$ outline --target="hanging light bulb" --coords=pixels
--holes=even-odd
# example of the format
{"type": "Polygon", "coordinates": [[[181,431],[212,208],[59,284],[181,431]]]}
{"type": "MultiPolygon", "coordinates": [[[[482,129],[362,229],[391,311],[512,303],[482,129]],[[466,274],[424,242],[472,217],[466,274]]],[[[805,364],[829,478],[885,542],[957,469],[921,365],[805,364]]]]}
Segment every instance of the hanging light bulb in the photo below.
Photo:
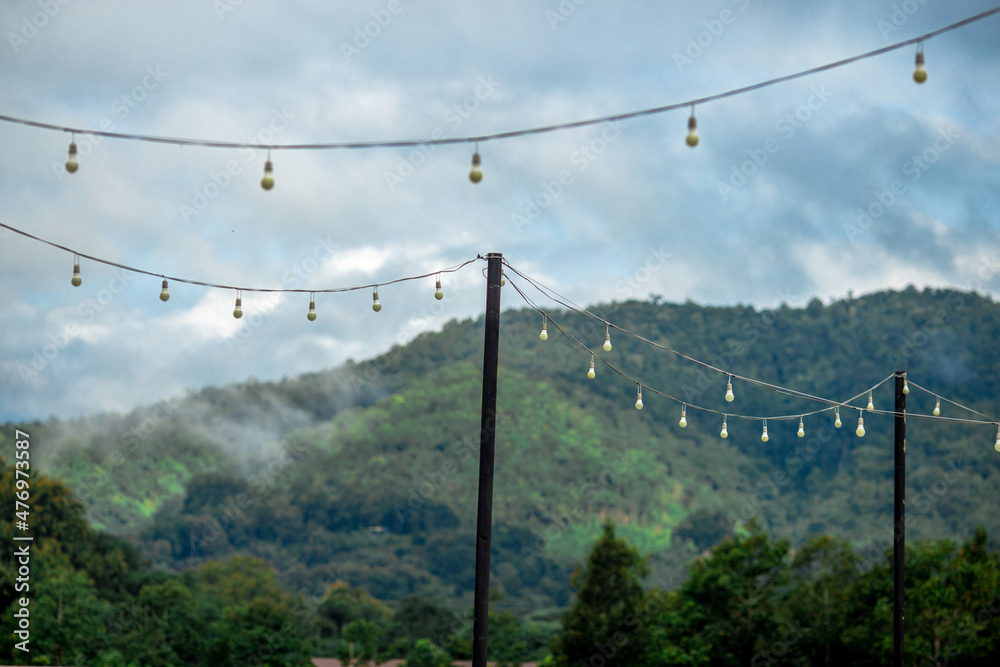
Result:
{"type": "Polygon", "coordinates": [[[82,282],[82,279],[80,274],[80,270],[78,257],[75,257],[74,262],[73,270],[73,274],[71,280],[71,284],[74,286],[80,286],[82,282]]]}
{"type": "Polygon", "coordinates": [[[377,287],[375,287],[373,293],[373,301],[372,308],[374,312],[379,312],[382,308],[377,291],[377,287]]]}
{"type": "Polygon", "coordinates": [[[68,150],[68,157],[64,167],[68,173],[75,173],[78,169],[79,165],[77,155],[77,147],[75,143],[75,134],[72,136],[71,143],[68,150]]]}
{"type": "Polygon", "coordinates": [[[543,322],[540,334],[539,335],[539,339],[544,342],[548,339],[547,326],[547,320],[543,318],[543,322]]]}
{"type": "Polygon", "coordinates": [[[274,187],[273,166],[270,156],[270,150],[269,148],[264,168],[264,174],[261,180],[260,185],[265,191],[270,190],[274,187]]]}
{"type": "Polygon", "coordinates": [[[592,358],[590,362],[589,368],[587,374],[588,379],[593,379],[596,377],[594,356],[592,353],[592,358]]]}
{"type": "Polygon", "coordinates": [[[998,424],[998,429],[997,438],[995,444],[995,450],[1000,453],[1000,424],[998,424]]]}
{"type": "Polygon", "coordinates": [[[169,300],[170,296],[168,288],[168,282],[165,278],[162,282],[162,288],[159,297],[161,301],[165,302],[169,300]]]}
{"type": "Polygon", "coordinates": [[[686,137],[686,142],[689,147],[693,148],[699,144],[699,136],[697,130],[697,121],[694,112],[694,106],[692,103],[691,110],[691,115],[689,118],[688,125],[689,131],[686,137]]]}
{"type": "Polygon", "coordinates": [[[907,379],[905,377],[904,379],[902,390],[903,395],[908,395],[910,392],[908,385],[907,379]]]}
{"type": "Polygon", "coordinates": [[[797,436],[800,438],[804,437],[805,433],[804,428],[803,419],[804,418],[800,417],[800,422],[798,427],[797,436]]]}
{"type": "Polygon", "coordinates": [[[612,351],[612,344],[610,338],[610,326],[608,325],[606,332],[605,340],[603,346],[603,351],[612,351]]]}
{"type": "Polygon", "coordinates": [[[724,416],[724,419],[721,432],[720,433],[720,437],[724,439],[728,438],[727,421],[727,416],[724,416]]]}
{"type": "Polygon", "coordinates": [[[730,374],[727,384],[725,398],[726,402],[733,402],[735,397],[733,392],[731,380],[732,376],[730,374]]]}
{"type": "Polygon", "coordinates": [[[314,294],[310,293],[310,298],[309,309],[307,315],[307,319],[310,321],[315,321],[317,317],[315,307],[314,294]]]}
{"type": "Polygon", "coordinates": [[[638,389],[637,399],[635,404],[636,410],[641,410],[643,407],[641,385],[637,385],[638,389]]]}
{"type": "Polygon", "coordinates": [[[858,437],[863,437],[866,433],[864,425],[863,416],[859,411],[858,427],[857,425],[856,433],[858,437]]]}
{"type": "Polygon", "coordinates": [[[766,420],[764,420],[763,423],[763,428],[761,437],[761,441],[766,443],[769,439],[766,420]]]}
{"type": "Polygon", "coordinates": [[[839,407],[835,409],[835,420],[834,424],[836,428],[841,428],[842,424],[841,417],[840,419],[839,407]]]}
{"type": "Polygon", "coordinates": [[[479,183],[482,179],[483,176],[481,168],[481,158],[478,149],[478,143],[477,141],[472,159],[472,167],[469,173],[469,178],[472,183],[479,183]]]}
{"type": "Polygon", "coordinates": [[[444,296],[441,282],[440,277],[437,277],[435,290],[434,297],[437,300],[442,300],[444,296]]]}
{"type": "Polygon", "coordinates": [[[927,79],[928,74],[925,68],[925,60],[922,45],[920,45],[916,54],[915,61],[916,66],[913,74],[913,78],[916,83],[920,84],[924,83],[927,79]]]}
{"type": "Polygon", "coordinates": [[[868,401],[867,410],[870,411],[874,411],[874,407],[872,394],[871,390],[868,394],[868,401]]]}
{"type": "Polygon", "coordinates": [[[233,318],[240,319],[243,315],[243,311],[241,305],[241,298],[239,290],[235,301],[235,305],[233,313],[233,318]]]}
{"type": "Polygon", "coordinates": [[[938,397],[936,401],[936,404],[932,414],[935,416],[939,416],[941,412],[940,407],[940,398],[938,397]]]}
{"type": "Polygon", "coordinates": [[[686,411],[686,404],[682,404],[682,409],[679,424],[680,428],[684,428],[687,426],[686,411]]]}
{"type": "Polygon", "coordinates": [[[506,281],[505,272],[501,272],[501,281],[500,286],[503,287],[506,285],[506,281]]]}

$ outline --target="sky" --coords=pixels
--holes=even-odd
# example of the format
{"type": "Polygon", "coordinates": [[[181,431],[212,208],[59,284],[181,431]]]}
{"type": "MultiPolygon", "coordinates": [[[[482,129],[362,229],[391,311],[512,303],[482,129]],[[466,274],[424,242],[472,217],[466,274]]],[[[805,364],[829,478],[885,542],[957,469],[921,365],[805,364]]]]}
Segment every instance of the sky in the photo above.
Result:
{"type": "MultiPolygon", "coordinates": [[[[441,276],[445,298],[434,300],[434,277],[389,285],[395,279],[434,273],[491,252],[581,305],[657,295],[670,302],[771,307],[916,285],[1000,293],[1000,15],[925,41],[928,80],[913,82],[914,44],[839,68],[694,107],[701,141],[693,150],[685,144],[690,108],[561,131],[481,142],[483,181],[468,181],[473,144],[354,150],[272,150],[275,187],[260,188],[266,150],[161,144],[77,135],[79,170],[66,173],[68,133],[0,122],[0,221],[83,254],[149,271],[143,276],[82,258],[80,287],[70,285],[74,255],[0,228],[0,421],[119,412],[215,384],[290,377],[373,356],[454,319],[476,317],[484,311],[484,261],[441,276]],[[371,290],[316,295],[317,320],[307,321],[308,293],[242,293],[243,319],[232,317],[236,292],[172,282],[169,302],[159,300],[161,275],[249,288],[329,289],[379,283],[382,311],[374,313],[371,290]]],[[[908,40],[991,8],[994,2],[921,0],[813,3],[746,0],[631,2],[568,0],[456,3],[392,0],[285,2],[206,0],[169,3],[35,0],[0,3],[0,114],[71,128],[267,145],[475,137],[689,102],[908,40]]],[[[516,293],[506,290],[503,307],[523,307],[516,293]]]]}

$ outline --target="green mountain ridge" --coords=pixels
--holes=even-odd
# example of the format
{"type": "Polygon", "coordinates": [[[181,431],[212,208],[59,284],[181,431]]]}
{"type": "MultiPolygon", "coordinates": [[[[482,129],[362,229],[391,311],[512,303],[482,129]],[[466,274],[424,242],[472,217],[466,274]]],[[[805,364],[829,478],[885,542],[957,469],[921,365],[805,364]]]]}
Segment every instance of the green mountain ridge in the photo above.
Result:
{"type": "MultiPolygon", "coordinates": [[[[852,405],[863,408],[869,387],[904,369],[911,382],[908,412],[929,415],[939,394],[946,416],[969,417],[948,400],[995,416],[1000,365],[1000,306],[973,293],[911,288],[795,308],[708,307],[631,301],[593,306],[590,311],[612,322],[613,351],[602,352],[605,324],[572,312],[551,311],[548,342],[539,341],[540,314],[526,309],[502,313],[494,520],[494,578],[512,608],[541,609],[568,604],[568,575],[611,517],[628,541],[651,556],[651,579],[663,587],[682,578],[683,565],[754,515],[770,532],[798,543],[811,534],[835,534],[880,557],[892,534],[892,417],[865,412],[866,437],[853,435],[859,410],[842,410],[843,428],[833,428],[831,413],[804,417],[805,438],[795,437],[800,416],[818,405],[734,380],[735,402],[723,400],[727,377],[662,350],[666,347],[742,375],[839,401],[863,393],[852,405]],[[585,377],[591,356],[560,335],[554,323],[588,345],[625,375],[642,380],[645,408],[634,409],[636,385],[597,359],[595,380],[585,377]],[[760,442],[760,421],[729,417],[729,439],[718,438],[722,419],[693,406],[744,415],[791,415],[790,420],[769,421],[769,442],[760,442]],[[687,428],[679,427],[680,405],[656,394],[660,391],[687,402],[687,428]],[[633,331],[661,348],[627,335],[633,331]]],[[[391,601],[413,593],[467,603],[471,598],[483,333],[481,320],[455,321],[371,360],[297,378],[208,389],[124,415],[33,425],[43,472],[62,479],[85,502],[91,523],[126,537],[158,568],[183,569],[216,558],[248,553],[272,562],[295,591],[321,591],[329,581],[344,580],[391,601]]],[[[985,499],[1000,480],[1000,462],[989,427],[928,421],[908,419],[908,538],[965,538],[980,524],[995,541],[1000,523],[985,499]]],[[[876,408],[892,409],[891,380],[874,389],[876,408]]]]}

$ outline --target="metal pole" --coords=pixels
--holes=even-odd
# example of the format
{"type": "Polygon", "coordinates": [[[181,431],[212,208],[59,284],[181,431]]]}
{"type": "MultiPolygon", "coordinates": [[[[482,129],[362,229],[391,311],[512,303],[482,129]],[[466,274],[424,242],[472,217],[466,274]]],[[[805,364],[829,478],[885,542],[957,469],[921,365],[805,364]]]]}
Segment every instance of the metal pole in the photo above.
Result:
{"type": "Polygon", "coordinates": [[[906,395],[903,391],[905,384],[906,371],[895,371],[894,464],[894,538],[893,561],[893,606],[894,610],[893,629],[894,663],[895,667],[903,667],[905,650],[904,643],[905,564],[905,463],[906,395]]]}
{"type": "Polygon", "coordinates": [[[473,667],[487,667],[487,647],[492,516],[494,453],[495,445],[500,303],[502,272],[502,255],[498,253],[488,253],[487,285],[480,444],[480,462],[474,595],[473,667]]]}

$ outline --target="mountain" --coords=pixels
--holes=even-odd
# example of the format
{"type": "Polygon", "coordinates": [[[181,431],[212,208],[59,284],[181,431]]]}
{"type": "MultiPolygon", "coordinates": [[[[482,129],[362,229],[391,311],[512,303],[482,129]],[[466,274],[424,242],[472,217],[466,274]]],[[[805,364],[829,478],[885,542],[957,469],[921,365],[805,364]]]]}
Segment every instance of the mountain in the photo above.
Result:
{"type": "MultiPolygon", "coordinates": [[[[893,421],[889,415],[865,411],[866,436],[854,435],[859,410],[842,409],[844,428],[834,428],[831,412],[803,417],[805,437],[797,438],[799,416],[826,406],[734,379],[735,401],[724,401],[727,377],[670,351],[675,350],[733,373],[802,392],[864,407],[870,387],[877,410],[893,409],[892,372],[908,372],[908,539],[966,538],[981,524],[995,541],[1000,522],[987,499],[1000,483],[1000,456],[993,448],[996,426],[926,420],[940,396],[942,416],[981,419],[958,405],[996,416],[1000,367],[1000,305],[976,293],[910,288],[774,310],[631,301],[593,306],[588,310],[614,327],[577,312],[549,311],[548,341],[538,340],[543,316],[530,309],[502,313],[495,486],[493,576],[511,609],[546,611],[569,603],[569,576],[610,517],[629,541],[651,557],[651,584],[669,588],[679,583],[686,563],[754,516],[773,534],[800,543],[810,534],[844,537],[873,558],[891,545],[893,421]],[[561,333],[585,342],[618,371],[598,359],[593,381],[585,376],[592,356],[561,333]],[[761,442],[761,422],[736,416],[788,415],[788,420],[768,420],[770,440],[761,442]],[[720,439],[721,417],[694,406],[728,413],[729,438],[720,439]],[[686,428],[679,427],[680,406],[657,391],[688,403],[686,428]],[[637,410],[634,378],[643,384],[644,410],[637,410]],[[609,331],[614,345],[609,353],[600,347],[609,331]]],[[[472,588],[483,329],[482,318],[449,324],[373,359],[295,378],[207,389],[123,415],[31,424],[42,471],[64,480],[85,505],[91,524],[128,538],[156,567],[181,569],[241,553],[274,562],[288,586],[307,595],[322,593],[326,583],[340,579],[389,601],[414,593],[469,604],[472,588]]]]}

